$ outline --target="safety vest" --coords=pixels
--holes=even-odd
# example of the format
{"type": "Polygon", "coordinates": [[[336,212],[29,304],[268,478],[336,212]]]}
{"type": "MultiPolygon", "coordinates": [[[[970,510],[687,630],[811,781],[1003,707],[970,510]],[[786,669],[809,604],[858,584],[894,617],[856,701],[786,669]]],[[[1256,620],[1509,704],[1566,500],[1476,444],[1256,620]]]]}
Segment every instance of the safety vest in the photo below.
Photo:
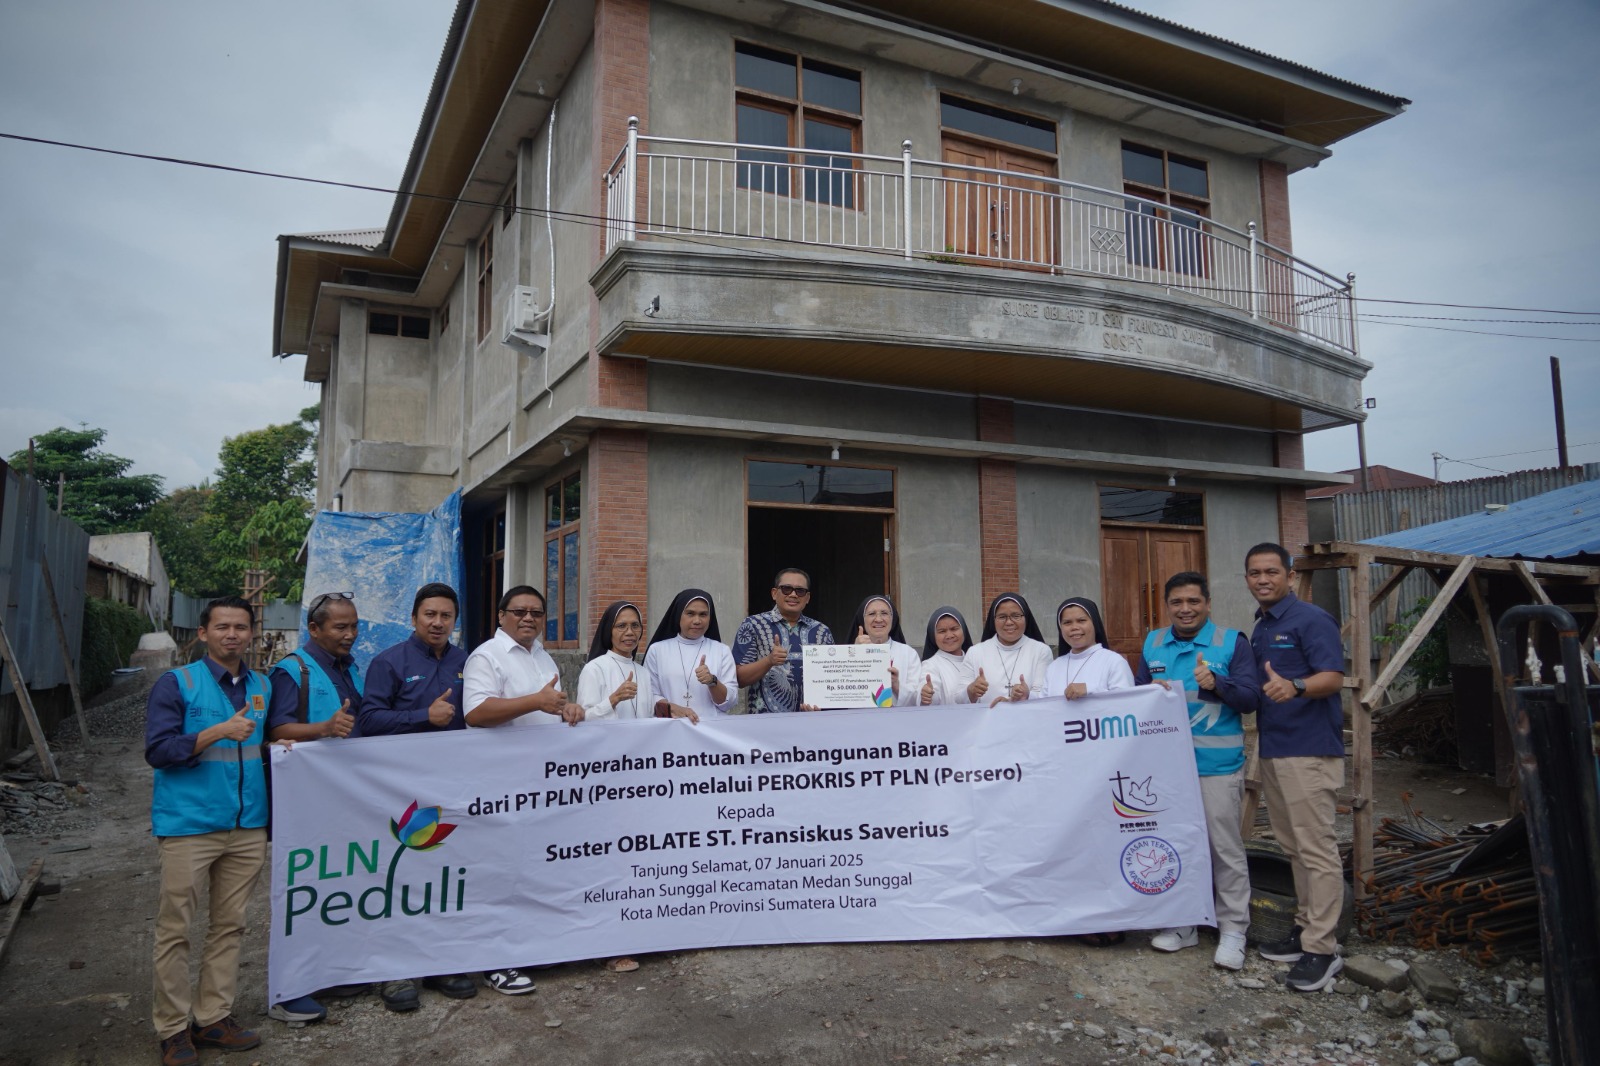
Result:
{"type": "MultiPolygon", "coordinates": [[[[195,766],[177,765],[155,770],[152,800],[152,830],[156,837],[185,836],[239,828],[259,828],[268,825],[268,808],[263,765],[263,728],[271,692],[265,675],[249,670],[245,676],[246,708],[256,727],[245,741],[220,740],[200,752],[195,766]]],[[[198,662],[173,670],[185,706],[184,733],[196,733],[232,718],[237,713],[206,664],[198,662]]]]}
{"type": "Polygon", "coordinates": [[[1212,673],[1225,677],[1238,639],[1237,631],[1217,627],[1209,621],[1188,641],[1173,638],[1169,626],[1147,633],[1142,653],[1152,679],[1181,683],[1186,697],[1198,770],[1201,777],[1231,774],[1243,768],[1245,760],[1243,724],[1239,712],[1216,699],[1202,700],[1193,674],[1202,657],[1212,673]]]}
{"type": "MultiPolygon", "coordinates": [[[[302,722],[317,723],[330,719],[337,713],[343,702],[335,682],[315,658],[302,647],[290,653],[277,664],[297,687],[301,685],[303,663],[306,682],[305,715],[302,722]]],[[[352,663],[348,673],[353,686],[358,695],[364,694],[364,684],[358,668],[352,663]]],[[[349,713],[355,715],[360,708],[352,706],[349,713]]]]}

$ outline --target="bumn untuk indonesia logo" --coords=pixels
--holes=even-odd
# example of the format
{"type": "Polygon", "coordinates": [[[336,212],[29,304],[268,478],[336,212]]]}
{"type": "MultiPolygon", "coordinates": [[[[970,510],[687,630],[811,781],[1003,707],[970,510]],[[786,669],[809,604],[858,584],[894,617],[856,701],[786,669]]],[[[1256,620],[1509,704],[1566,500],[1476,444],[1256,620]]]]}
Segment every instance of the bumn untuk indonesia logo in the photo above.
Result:
{"type": "Polygon", "coordinates": [[[390,831],[396,845],[382,882],[359,890],[346,880],[379,873],[381,838],[347,842],[341,861],[336,845],[293,849],[289,852],[284,923],[285,936],[293,935],[295,918],[310,914],[321,925],[341,926],[354,918],[374,922],[395,917],[397,904],[400,915],[412,917],[462,911],[465,902],[466,868],[441,865],[438,876],[419,883],[404,882],[396,886],[397,869],[405,853],[436,851],[458,826],[443,822],[440,806],[422,807],[414,800],[398,821],[390,820],[390,831]],[[340,888],[326,883],[335,880],[345,883],[340,888]],[[312,881],[308,884],[296,884],[297,879],[312,881]]]}

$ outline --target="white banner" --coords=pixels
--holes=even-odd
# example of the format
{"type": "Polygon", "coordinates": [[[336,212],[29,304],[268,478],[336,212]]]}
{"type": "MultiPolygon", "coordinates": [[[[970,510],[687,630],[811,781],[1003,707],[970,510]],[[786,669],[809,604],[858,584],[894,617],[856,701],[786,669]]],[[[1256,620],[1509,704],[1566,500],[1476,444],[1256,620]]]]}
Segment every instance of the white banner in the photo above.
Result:
{"type": "Polygon", "coordinates": [[[1179,694],[1151,686],[1068,702],[1057,698],[985,710],[968,706],[725,717],[693,726],[683,720],[629,720],[538,730],[509,728],[273,746],[271,1002],[334,985],[721,945],[1030,936],[1214,924],[1209,853],[1185,703],[1179,694]]]}

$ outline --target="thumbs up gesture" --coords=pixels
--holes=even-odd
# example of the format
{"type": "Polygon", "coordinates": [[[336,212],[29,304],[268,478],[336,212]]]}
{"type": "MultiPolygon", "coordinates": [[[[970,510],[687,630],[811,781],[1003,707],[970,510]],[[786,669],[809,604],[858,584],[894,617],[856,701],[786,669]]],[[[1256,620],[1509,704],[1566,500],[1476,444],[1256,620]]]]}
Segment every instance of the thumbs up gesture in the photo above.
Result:
{"type": "Polygon", "coordinates": [[[335,714],[324,722],[324,737],[341,738],[348,737],[354,728],[355,722],[354,716],[350,712],[350,701],[345,699],[335,714]]]}
{"type": "Polygon", "coordinates": [[[935,694],[932,674],[931,673],[926,676],[923,686],[920,691],[920,705],[924,706],[928,706],[932,704],[935,694]]]}
{"type": "Polygon", "coordinates": [[[900,693],[900,679],[899,672],[896,665],[891,661],[889,665],[889,670],[891,685],[891,690],[898,701],[900,693]]]}
{"type": "Polygon", "coordinates": [[[711,686],[717,680],[714,675],[710,672],[706,665],[706,658],[703,654],[700,658],[695,670],[695,677],[702,685],[711,686]]]}
{"type": "Polygon", "coordinates": [[[980,668],[977,677],[967,688],[967,692],[970,702],[977,703],[988,690],[988,685],[982,668],[980,668]]]}
{"type": "Polygon", "coordinates": [[[224,739],[238,742],[242,742],[248,739],[254,731],[257,722],[249,716],[248,706],[238,712],[234,716],[214,727],[218,730],[218,739],[224,739]]]}
{"type": "Polygon", "coordinates": [[[1214,692],[1216,688],[1216,679],[1208,664],[1203,658],[1197,661],[1193,676],[1199,689],[1214,692]]]}
{"type": "Polygon", "coordinates": [[[630,670],[625,680],[611,695],[609,699],[613,709],[621,702],[634,699],[637,695],[637,687],[634,672],[630,670]]]}
{"type": "Polygon", "coordinates": [[[1270,700],[1274,702],[1284,702],[1295,697],[1297,693],[1291,680],[1285,679],[1276,673],[1271,663],[1267,660],[1264,664],[1266,679],[1262,687],[1263,694],[1270,700]]]}
{"type": "Polygon", "coordinates": [[[854,641],[855,644],[867,644],[872,642],[870,637],[867,636],[863,627],[858,627],[858,632],[854,641]]]}
{"type": "Polygon", "coordinates": [[[431,724],[437,727],[446,727],[452,720],[455,713],[454,705],[449,700],[451,691],[448,687],[430,705],[428,711],[428,719],[431,724]]]}
{"type": "Polygon", "coordinates": [[[1019,702],[1029,699],[1030,688],[1025,681],[1025,676],[1019,674],[1017,682],[1011,686],[1008,695],[1008,699],[1019,702]]]}

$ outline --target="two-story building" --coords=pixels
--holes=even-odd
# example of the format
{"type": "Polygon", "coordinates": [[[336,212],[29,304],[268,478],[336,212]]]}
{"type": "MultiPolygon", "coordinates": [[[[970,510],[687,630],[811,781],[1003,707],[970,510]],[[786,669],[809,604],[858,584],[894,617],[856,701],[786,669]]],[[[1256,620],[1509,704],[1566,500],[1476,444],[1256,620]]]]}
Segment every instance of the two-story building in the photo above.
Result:
{"type": "Polygon", "coordinates": [[[1297,258],[1290,235],[1288,175],[1326,160],[1331,144],[1399,113],[1408,101],[1098,0],[867,0],[459,0],[393,212],[382,230],[280,237],[274,352],[306,356],[305,376],[324,388],[318,505],[365,511],[426,509],[457,488],[464,491],[469,636],[487,634],[498,590],[525,581],[550,592],[549,644],[584,645],[603,604],[622,597],[660,609],[680,587],[703,586],[718,598],[726,633],[746,609],[765,609],[774,570],[796,564],[814,574],[813,614],[840,630],[865,594],[891,592],[915,635],[934,606],[953,602],[974,617],[997,591],[1020,588],[1044,617],[1068,593],[1097,596],[1123,650],[1160,616],[1160,582],[1180,568],[1209,570],[1219,613],[1237,626],[1252,608],[1240,579],[1243,550],[1259,540],[1305,541],[1305,488],[1346,479],[1303,469],[1302,435],[1362,418],[1352,279],[1297,258]]]}

